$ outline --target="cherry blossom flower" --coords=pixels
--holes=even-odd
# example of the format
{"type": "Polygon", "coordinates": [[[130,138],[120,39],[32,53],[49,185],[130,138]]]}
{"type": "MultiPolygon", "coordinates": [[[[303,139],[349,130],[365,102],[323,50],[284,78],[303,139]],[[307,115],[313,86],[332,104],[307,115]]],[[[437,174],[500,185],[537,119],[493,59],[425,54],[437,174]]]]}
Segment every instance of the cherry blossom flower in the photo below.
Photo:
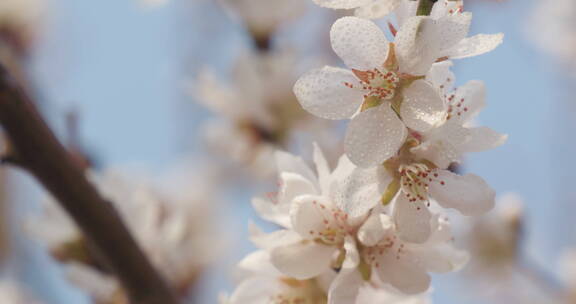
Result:
{"type": "Polygon", "coordinates": [[[526,37],[542,50],[553,56],[558,62],[569,68],[573,76],[576,76],[576,45],[576,2],[569,0],[556,0],[552,5],[549,1],[534,1],[533,11],[528,21],[526,28],[526,37]]]}
{"type": "Polygon", "coordinates": [[[292,91],[292,85],[299,70],[293,55],[287,52],[264,54],[248,54],[240,56],[233,71],[234,84],[229,86],[207,71],[200,75],[194,84],[192,92],[198,101],[214,113],[217,117],[207,123],[203,129],[210,147],[221,153],[236,164],[246,165],[257,177],[267,177],[274,172],[273,161],[274,150],[297,143],[301,133],[313,134],[317,138],[323,138],[325,143],[336,141],[327,124],[313,120],[311,116],[299,107],[292,91]]]}
{"type": "MultiPolygon", "coordinates": [[[[367,281],[371,279],[371,272],[380,280],[406,293],[419,293],[428,290],[430,280],[427,271],[443,272],[457,270],[466,259],[465,254],[451,248],[451,237],[447,224],[435,216],[427,222],[431,236],[421,244],[411,244],[400,239],[398,235],[399,231],[389,215],[381,214],[380,209],[352,214],[347,213],[337,207],[336,201],[343,199],[338,188],[341,180],[355,180],[346,177],[356,171],[346,156],[342,157],[336,169],[331,174],[320,150],[316,147],[315,156],[318,175],[314,174],[300,159],[285,153],[278,153],[278,160],[282,181],[276,202],[260,198],[253,201],[254,205],[263,218],[275,222],[284,228],[269,235],[253,237],[253,241],[266,250],[272,264],[283,275],[300,280],[308,280],[319,276],[335,268],[340,270],[330,287],[328,294],[329,303],[349,303],[357,297],[359,288],[367,281]]],[[[366,198],[369,191],[362,189],[366,198]]]]}
{"type": "Polygon", "coordinates": [[[465,153],[486,151],[502,145],[507,140],[507,135],[500,134],[487,127],[471,127],[474,118],[485,107],[485,85],[479,81],[471,81],[451,92],[450,83],[455,78],[448,69],[450,62],[434,64],[429,77],[435,86],[448,93],[444,95],[447,111],[442,122],[425,132],[411,132],[420,141],[419,145],[411,149],[412,153],[421,158],[431,161],[439,168],[447,168],[452,162],[459,162],[465,153]]]}
{"type": "MultiPolygon", "coordinates": [[[[153,184],[144,178],[114,169],[101,174],[91,174],[91,178],[98,186],[103,196],[113,202],[137,241],[153,262],[178,289],[185,290],[194,282],[202,267],[209,263],[219,248],[219,242],[214,241],[212,227],[209,223],[211,216],[209,205],[203,203],[210,200],[205,194],[209,186],[207,180],[195,181],[200,192],[192,192],[188,187],[186,191],[167,191],[162,187],[153,184]],[[189,255],[192,250],[194,255],[189,255]]],[[[48,201],[40,222],[36,220],[28,223],[31,234],[46,243],[55,257],[66,265],[81,264],[97,272],[98,262],[86,245],[77,227],[54,202],[48,201]]],[[[86,272],[75,266],[70,266],[72,273],[71,278],[86,278],[86,272]]],[[[100,290],[100,283],[93,289],[100,290]]],[[[97,276],[107,275],[103,273],[97,276]]]]}
{"type": "Polygon", "coordinates": [[[404,142],[408,133],[406,127],[421,132],[427,131],[440,122],[444,117],[445,105],[438,91],[424,78],[435,61],[450,58],[462,58],[477,55],[494,48],[499,42],[486,47],[484,39],[466,38],[471,19],[471,14],[463,13],[446,16],[436,20],[431,17],[413,17],[407,20],[400,30],[395,34],[395,43],[390,43],[377,25],[371,21],[354,17],[344,17],[335,22],[331,31],[331,40],[333,49],[351,70],[332,67],[326,67],[313,70],[302,76],[294,86],[294,91],[302,107],[316,116],[328,119],[352,119],[345,138],[345,149],[347,154],[354,163],[365,168],[382,163],[387,159],[395,155],[404,142]]]}
{"type": "Polygon", "coordinates": [[[242,19],[250,31],[257,39],[267,37],[277,29],[281,25],[301,15],[305,11],[306,3],[302,0],[221,0],[225,6],[242,19]]]}

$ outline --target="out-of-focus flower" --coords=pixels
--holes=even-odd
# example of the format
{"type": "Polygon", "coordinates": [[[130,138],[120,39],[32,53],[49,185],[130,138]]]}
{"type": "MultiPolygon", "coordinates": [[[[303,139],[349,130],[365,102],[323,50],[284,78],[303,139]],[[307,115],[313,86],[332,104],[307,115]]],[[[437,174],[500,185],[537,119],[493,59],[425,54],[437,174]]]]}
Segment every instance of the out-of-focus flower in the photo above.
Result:
{"type": "MultiPolygon", "coordinates": [[[[217,241],[213,234],[210,208],[215,201],[205,194],[210,192],[207,187],[197,185],[179,193],[164,191],[148,182],[118,171],[111,170],[101,175],[94,174],[92,178],[98,186],[104,197],[113,202],[138,242],[156,266],[180,291],[185,292],[193,283],[206,264],[210,262],[222,244],[217,241]]],[[[94,270],[102,269],[94,255],[87,247],[77,228],[54,202],[49,202],[41,219],[30,223],[31,232],[40,239],[46,242],[54,256],[65,263],[79,263],[94,270]]],[[[72,266],[72,278],[78,278],[82,286],[88,286],[89,282],[86,278],[101,277],[90,290],[100,291],[106,274],[88,275],[76,266],[72,266]]],[[[103,292],[97,292],[100,296],[103,292]]]]}
{"type": "Polygon", "coordinates": [[[39,301],[27,291],[18,283],[9,279],[0,279],[0,303],[11,304],[40,304],[43,303],[39,301]]]}
{"type": "Polygon", "coordinates": [[[347,132],[345,142],[346,153],[355,164],[364,167],[368,167],[380,164],[395,154],[405,141],[408,134],[407,127],[418,132],[426,132],[443,120],[445,111],[445,106],[441,96],[431,83],[423,79],[435,61],[451,58],[463,58],[478,55],[492,50],[500,43],[502,38],[500,34],[492,36],[482,35],[466,38],[471,20],[471,13],[460,13],[437,18],[420,16],[408,19],[396,34],[394,43],[389,42],[380,28],[371,21],[355,17],[345,17],[336,21],[331,30],[331,40],[333,49],[351,70],[329,67],[312,70],[300,78],[294,86],[294,91],[304,109],[317,116],[328,119],[351,119],[347,132]]]}
{"type": "Polygon", "coordinates": [[[477,219],[469,233],[469,237],[468,242],[475,259],[473,265],[477,265],[477,270],[486,273],[502,273],[511,270],[515,265],[520,257],[518,255],[522,239],[523,225],[523,210],[521,198],[517,194],[509,193],[499,197],[497,207],[494,212],[477,219]]]}
{"type": "Polygon", "coordinates": [[[313,120],[311,116],[299,107],[292,90],[292,86],[299,71],[293,54],[285,53],[249,54],[241,56],[237,61],[233,71],[233,84],[227,85],[207,71],[201,74],[193,85],[193,94],[200,103],[216,114],[217,118],[206,125],[204,129],[209,145],[237,163],[246,165],[259,176],[268,176],[274,171],[273,162],[273,152],[279,148],[287,148],[295,144],[303,133],[313,134],[322,139],[324,144],[333,139],[326,124],[313,120]]]}
{"type": "Polygon", "coordinates": [[[43,0],[2,0],[0,3],[0,45],[5,44],[17,52],[21,53],[25,53],[36,28],[42,16],[45,4],[43,0]]]}
{"type": "Polygon", "coordinates": [[[257,42],[260,40],[268,40],[271,34],[275,32],[278,27],[284,23],[293,19],[304,12],[307,3],[303,0],[220,0],[224,6],[228,8],[235,14],[240,17],[257,42]]]}
{"type": "Polygon", "coordinates": [[[528,32],[526,33],[527,37],[535,43],[535,45],[552,55],[564,66],[569,68],[576,77],[576,2],[571,0],[560,0],[552,1],[541,0],[536,2],[531,18],[529,20],[528,32]]]}

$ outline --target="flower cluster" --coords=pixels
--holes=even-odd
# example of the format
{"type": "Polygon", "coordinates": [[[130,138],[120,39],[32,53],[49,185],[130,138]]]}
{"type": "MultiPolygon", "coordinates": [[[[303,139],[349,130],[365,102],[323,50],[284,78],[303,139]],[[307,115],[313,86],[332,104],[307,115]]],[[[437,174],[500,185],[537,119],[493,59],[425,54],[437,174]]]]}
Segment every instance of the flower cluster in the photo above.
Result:
{"type": "Polygon", "coordinates": [[[471,81],[456,88],[451,60],[479,55],[495,49],[502,41],[502,34],[468,36],[472,15],[464,11],[461,1],[437,1],[428,16],[416,16],[419,1],[361,0],[316,0],[321,6],[346,9],[355,8],[357,16],[342,17],[335,22],[330,33],[332,48],[349,69],[328,66],[310,71],[295,82],[294,91],[302,107],[313,115],[332,120],[350,119],[345,138],[345,153],[332,171],[317,145],[314,152],[315,173],[299,158],[284,152],[276,152],[280,188],[277,194],[253,200],[253,205],[263,218],[280,226],[281,230],[266,234],[254,228],[251,239],[259,249],[241,262],[240,266],[254,274],[246,279],[231,297],[231,303],[256,303],[245,299],[269,299],[262,303],[393,303],[393,300],[381,300],[374,295],[366,302],[366,290],[375,289],[388,296],[392,293],[411,295],[425,293],[430,287],[430,272],[448,272],[460,269],[467,261],[468,255],[454,247],[449,221],[442,213],[444,208],[454,209],[466,217],[488,212],[494,205],[495,193],[482,178],[473,174],[459,175],[448,169],[451,164],[459,162],[465,153],[484,151],[501,145],[507,137],[488,128],[474,126],[474,118],[485,105],[485,88],[481,81],[471,81]],[[397,24],[388,24],[391,40],[378,25],[367,18],[376,18],[391,12],[395,12],[397,24]],[[257,292],[266,294],[255,297],[253,284],[260,284],[262,273],[266,273],[270,287],[257,292]]]}
{"type": "MultiPolygon", "coordinates": [[[[171,189],[154,185],[148,180],[115,169],[99,174],[92,174],[92,179],[106,198],[113,202],[138,242],[154,264],[179,291],[185,293],[192,285],[205,266],[209,263],[221,245],[211,239],[214,232],[210,226],[211,211],[205,202],[210,200],[205,194],[209,188],[198,181],[198,191],[171,189]]],[[[76,226],[55,202],[47,201],[40,219],[30,223],[29,228],[31,234],[45,243],[55,258],[63,262],[68,279],[93,297],[97,303],[116,303],[110,299],[123,296],[118,284],[90,249],[76,226]]]]}
{"type": "Polygon", "coordinates": [[[197,101],[215,114],[216,118],[208,122],[204,127],[206,139],[210,148],[225,155],[227,159],[231,159],[234,165],[241,164],[247,167],[257,176],[269,177],[274,173],[273,160],[274,151],[295,144],[302,133],[314,134],[327,142],[334,138],[328,131],[328,124],[319,122],[300,108],[292,90],[292,85],[297,78],[298,66],[295,55],[286,51],[271,51],[264,53],[246,53],[237,59],[232,73],[233,85],[229,85],[217,77],[209,70],[204,70],[197,78],[192,87],[192,93],[197,101]]]}

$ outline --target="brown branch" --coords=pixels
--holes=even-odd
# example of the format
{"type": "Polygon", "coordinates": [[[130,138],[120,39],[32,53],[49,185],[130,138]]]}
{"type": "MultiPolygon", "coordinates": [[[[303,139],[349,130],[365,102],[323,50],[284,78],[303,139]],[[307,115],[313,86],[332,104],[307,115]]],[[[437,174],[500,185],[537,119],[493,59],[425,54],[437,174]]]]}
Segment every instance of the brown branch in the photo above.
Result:
{"type": "Polygon", "coordinates": [[[0,64],[0,122],[8,136],[13,153],[12,157],[4,160],[9,162],[14,160],[35,177],[54,196],[82,230],[87,240],[102,260],[119,278],[134,304],[177,304],[176,297],[143,253],[130,233],[112,204],[102,198],[93,185],[89,183],[83,172],[51,131],[31,101],[8,73],[4,67],[0,64]]]}

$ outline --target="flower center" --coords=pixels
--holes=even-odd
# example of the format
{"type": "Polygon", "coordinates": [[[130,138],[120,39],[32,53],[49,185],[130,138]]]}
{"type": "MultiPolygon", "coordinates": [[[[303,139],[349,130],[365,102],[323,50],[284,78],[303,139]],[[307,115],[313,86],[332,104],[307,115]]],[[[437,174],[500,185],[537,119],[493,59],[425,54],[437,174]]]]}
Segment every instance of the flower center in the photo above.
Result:
{"type": "Polygon", "coordinates": [[[347,222],[348,218],[347,214],[337,208],[329,208],[323,204],[315,201],[313,203],[320,212],[322,216],[322,228],[315,230],[310,230],[309,233],[315,240],[327,245],[339,245],[343,244],[345,238],[348,233],[348,226],[347,222]]]}
{"type": "Polygon", "coordinates": [[[380,102],[380,101],[393,98],[400,81],[400,79],[396,73],[382,68],[381,70],[376,68],[371,70],[363,71],[352,69],[353,72],[359,80],[359,85],[354,85],[348,82],[344,83],[347,87],[363,90],[365,92],[364,97],[367,100],[374,100],[380,102]]]}
{"type": "Polygon", "coordinates": [[[417,200],[427,200],[428,196],[428,189],[429,183],[433,180],[433,176],[431,170],[425,164],[417,163],[416,164],[406,165],[401,165],[399,169],[400,171],[400,175],[401,187],[407,197],[409,201],[414,202],[417,200]]]}

